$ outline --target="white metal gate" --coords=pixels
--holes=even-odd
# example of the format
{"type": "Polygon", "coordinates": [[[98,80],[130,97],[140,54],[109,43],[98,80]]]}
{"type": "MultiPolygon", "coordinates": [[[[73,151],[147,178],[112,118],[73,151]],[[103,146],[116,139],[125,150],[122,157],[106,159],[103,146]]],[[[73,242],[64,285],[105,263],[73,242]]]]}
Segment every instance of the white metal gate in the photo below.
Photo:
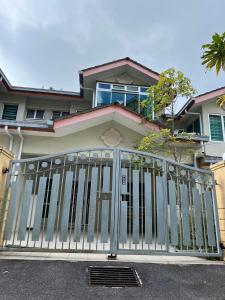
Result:
{"type": "Polygon", "coordinates": [[[218,222],[213,175],[210,171],[189,167],[161,157],[150,154],[127,149],[111,148],[88,149],[32,159],[26,159],[12,162],[6,190],[4,194],[1,212],[1,230],[4,236],[4,241],[2,249],[31,250],[41,251],[92,252],[114,253],[192,255],[199,256],[220,256],[218,222]]]}

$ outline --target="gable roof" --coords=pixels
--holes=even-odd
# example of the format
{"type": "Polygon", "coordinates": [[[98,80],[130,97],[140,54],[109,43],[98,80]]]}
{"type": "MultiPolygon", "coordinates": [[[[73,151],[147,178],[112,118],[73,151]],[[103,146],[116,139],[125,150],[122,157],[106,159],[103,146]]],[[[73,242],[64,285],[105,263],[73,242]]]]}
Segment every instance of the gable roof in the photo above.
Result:
{"type": "MultiPolygon", "coordinates": [[[[99,74],[99,73],[115,69],[119,67],[128,66],[138,71],[146,76],[155,80],[158,80],[160,74],[132,59],[128,57],[127,57],[105,63],[91,67],[81,70],[79,73],[80,83],[82,87],[84,82],[84,77],[87,77],[91,75],[99,74]]],[[[81,93],[82,95],[82,91],[81,89],[81,93]]]]}
{"type": "Polygon", "coordinates": [[[98,107],[88,110],[82,112],[69,115],[56,119],[53,126],[55,132],[59,134],[66,129],[69,131],[73,130],[73,127],[77,129],[74,130],[82,130],[87,128],[93,126],[93,124],[98,125],[110,120],[114,120],[117,121],[123,125],[128,127],[132,129],[133,127],[138,132],[146,135],[149,130],[156,131],[160,131],[160,125],[156,122],[151,122],[145,119],[139,114],[117,103],[114,103],[109,105],[98,107]]]}
{"type": "Polygon", "coordinates": [[[158,76],[160,75],[159,73],[145,66],[134,60],[129,57],[124,57],[126,58],[123,58],[112,61],[98,65],[86,68],[81,70],[80,72],[84,72],[95,69],[102,67],[113,65],[117,63],[125,63],[130,62],[152,73],[153,73],[158,76]]]}

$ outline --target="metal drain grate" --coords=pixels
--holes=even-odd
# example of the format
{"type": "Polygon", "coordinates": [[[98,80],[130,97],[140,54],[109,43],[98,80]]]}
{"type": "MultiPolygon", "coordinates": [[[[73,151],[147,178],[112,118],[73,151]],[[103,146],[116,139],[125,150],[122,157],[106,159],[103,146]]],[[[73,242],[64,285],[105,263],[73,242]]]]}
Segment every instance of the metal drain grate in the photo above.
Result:
{"type": "Polygon", "coordinates": [[[141,282],[139,277],[135,269],[128,267],[102,266],[89,266],[87,272],[88,280],[88,284],[91,285],[110,287],[134,287],[141,286],[141,282]]]}

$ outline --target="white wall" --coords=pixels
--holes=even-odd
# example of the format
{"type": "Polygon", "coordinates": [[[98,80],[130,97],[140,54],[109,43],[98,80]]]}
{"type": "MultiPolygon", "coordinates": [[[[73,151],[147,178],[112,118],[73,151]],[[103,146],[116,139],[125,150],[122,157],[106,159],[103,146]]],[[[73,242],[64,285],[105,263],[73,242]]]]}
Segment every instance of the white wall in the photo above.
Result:
{"type": "Polygon", "coordinates": [[[24,95],[15,95],[11,93],[0,93],[0,119],[1,117],[1,113],[3,108],[3,104],[18,104],[17,121],[23,121],[26,117],[26,113],[27,109],[41,109],[45,111],[44,119],[50,119],[52,116],[52,111],[56,110],[63,111],[67,111],[73,113],[77,111],[90,109],[92,107],[92,103],[85,100],[65,99],[62,95],[62,99],[58,97],[54,99],[55,98],[43,96],[32,97],[24,95]]]}
{"type": "MultiPolygon", "coordinates": [[[[225,111],[220,108],[216,105],[216,100],[213,101],[202,105],[202,112],[203,130],[204,134],[209,136],[210,138],[209,116],[209,114],[216,114],[225,115],[225,111]]],[[[221,142],[214,141],[210,141],[206,143],[205,144],[205,154],[208,155],[213,156],[217,156],[221,157],[225,151],[225,141],[221,142]]]]}

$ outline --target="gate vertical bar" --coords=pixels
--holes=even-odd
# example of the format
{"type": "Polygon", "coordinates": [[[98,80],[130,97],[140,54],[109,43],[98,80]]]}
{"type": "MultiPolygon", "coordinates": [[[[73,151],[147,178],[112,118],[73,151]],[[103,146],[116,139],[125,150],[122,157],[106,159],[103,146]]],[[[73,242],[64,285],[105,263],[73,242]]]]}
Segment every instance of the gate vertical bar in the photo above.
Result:
{"type": "Polygon", "coordinates": [[[168,187],[167,180],[168,182],[167,175],[167,164],[166,160],[163,160],[162,171],[163,169],[163,180],[164,186],[163,190],[164,196],[164,207],[165,225],[165,237],[166,247],[166,251],[169,252],[169,237],[168,230],[169,226],[168,221],[168,187]]]}
{"type": "Polygon", "coordinates": [[[121,181],[120,174],[120,157],[121,153],[119,149],[114,149],[113,152],[113,160],[112,181],[112,190],[111,219],[111,229],[110,236],[111,234],[110,243],[110,250],[111,254],[115,254],[117,253],[118,245],[118,227],[119,207],[119,199],[120,179],[121,181]]]}

